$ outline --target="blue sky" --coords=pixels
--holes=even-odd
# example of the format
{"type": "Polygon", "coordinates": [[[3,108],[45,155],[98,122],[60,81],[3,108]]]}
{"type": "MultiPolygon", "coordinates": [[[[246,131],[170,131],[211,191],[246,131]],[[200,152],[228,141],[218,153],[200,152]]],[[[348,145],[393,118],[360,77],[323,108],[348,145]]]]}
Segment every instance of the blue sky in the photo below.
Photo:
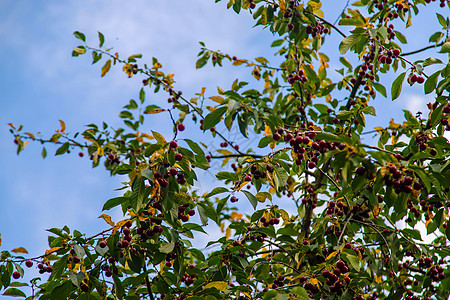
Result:
{"type": "MultiPolygon", "coordinates": [[[[105,46],[112,47],[124,57],[137,53],[143,53],[143,62],[151,62],[151,56],[157,57],[167,73],[175,73],[176,85],[189,99],[205,85],[208,95],[214,95],[217,87],[228,88],[236,77],[249,78],[246,70],[239,68],[214,69],[210,67],[195,71],[195,62],[201,40],[209,47],[243,58],[272,57],[269,46],[272,40],[271,34],[261,28],[252,28],[253,20],[246,12],[237,15],[231,10],[225,10],[226,1],[216,4],[212,1],[198,0],[134,1],[125,3],[121,1],[75,1],[62,3],[57,1],[24,1],[2,0],[0,4],[0,54],[2,58],[0,116],[0,154],[3,170],[0,176],[0,232],[2,239],[0,250],[24,246],[33,256],[40,255],[47,247],[47,228],[68,226],[91,235],[108,226],[98,217],[106,200],[121,193],[113,190],[121,186],[122,177],[111,178],[101,167],[92,170],[88,158],[79,158],[76,154],[54,157],[55,148],[47,147],[48,156],[44,161],[40,155],[42,146],[32,143],[17,157],[7,123],[23,124],[26,131],[40,131],[47,137],[59,128],[59,119],[64,120],[69,132],[82,131],[85,124],[105,122],[119,127],[118,116],[122,106],[132,98],[137,98],[142,79],[128,79],[119,67],[100,79],[100,65],[91,65],[90,56],[71,58],[71,49],[79,44],[72,34],[76,30],[86,33],[88,44],[97,46],[97,30],[106,36],[105,46]]],[[[400,98],[394,102],[380,98],[374,102],[378,117],[369,121],[370,126],[385,125],[392,116],[400,122],[403,114],[400,109],[422,110],[433,98],[421,95],[421,85],[410,88],[405,87],[400,98]]],[[[405,51],[414,50],[423,46],[429,35],[438,30],[438,23],[434,14],[436,5],[420,18],[413,18],[413,35],[407,35],[408,44],[404,46],[405,51]]],[[[171,128],[167,115],[146,121],[147,128],[169,135],[171,128]]],[[[347,1],[325,1],[325,16],[334,21],[347,1]]],[[[330,55],[332,69],[341,68],[337,59],[337,39],[326,42],[335,56],[330,55]]],[[[157,95],[147,92],[147,100],[163,106],[167,103],[165,94],[157,95]]],[[[212,174],[206,174],[197,185],[204,192],[213,185],[212,174]]],[[[395,75],[388,75],[384,80],[389,86],[395,75]]],[[[114,219],[120,218],[120,211],[111,211],[114,219]]],[[[190,137],[187,130],[183,137],[190,137]]],[[[239,138],[246,145],[252,144],[239,138]]],[[[218,228],[209,228],[214,233],[218,228]]],[[[188,128],[194,124],[186,122],[188,128]]]]}

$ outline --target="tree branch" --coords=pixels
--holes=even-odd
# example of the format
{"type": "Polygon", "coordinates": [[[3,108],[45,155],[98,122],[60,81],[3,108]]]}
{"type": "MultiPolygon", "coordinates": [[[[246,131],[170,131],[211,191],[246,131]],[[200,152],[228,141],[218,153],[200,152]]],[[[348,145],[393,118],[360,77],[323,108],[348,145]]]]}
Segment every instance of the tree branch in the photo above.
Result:
{"type": "Polygon", "coordinates": [[[420,49],[404,53],[401,54],[401,56],[406,56],[416,54],[427,50],[430,49],[442,46],[445,42],[445,41],[442,42],[436,45],[430,45],[420,49]]]}

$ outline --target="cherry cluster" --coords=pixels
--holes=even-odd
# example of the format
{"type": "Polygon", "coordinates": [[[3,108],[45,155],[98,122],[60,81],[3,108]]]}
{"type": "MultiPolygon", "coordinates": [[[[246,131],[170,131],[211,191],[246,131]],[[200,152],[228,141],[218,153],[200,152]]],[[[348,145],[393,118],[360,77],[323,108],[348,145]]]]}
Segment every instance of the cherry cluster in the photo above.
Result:
{"type": "MultiPolygon", "coordinates": [[[[249,240],[253,241],[257,240],[256,241],[263,243],[267,235],[263,233],[259,233],[259,235],[251,234],[248,237],[249,240]]],[[[247,238],[244,238],[243,240],[244,242],[247,241],[247,238]]],[[[247,228],[250,232],[252,228],[250,226],[250,230],[249,228],[247,228]]]]}
{"type": "Polygon", "coordinates": [[[349,269],[345,262],[341,260],[339,260],[336,264],[336,268],[331,271],[330,270],[326,270],[322,271],[322,276],[323,276],[327,279],[326,283],[329,287],[330,291],[334,293],[341,294],[342,292],[342,288],[351,281],[350,277],[346,276],[343,275],[347,273],[348,273],[349,269]],[[342,279],[338,277],[342,275],[342,279]]]}
{"type": "Polygon", "coordinates": [[[447,126],[446,130],[450,130],[449,121],[448,116],[449,118],[450,112],[450,104],[448,104],[443,107],[442,111],[444,115],[444,118],[441,119],[441,124],[445,126],[447,126]]]}
{"type": "Polygon", "coordinates": [[[178,219],[184,222],[187,222],[191,216],[195,215],[195,210],[193,209],[188,209],[190,205],[189,203],[185,203],[187,204],[179,205],[178,208],[178,219]]]}
{"type": "Polygon", "coordinates": [[[419,76],[413,73],[414,74],[411,74],[408,78],[408,82],[412,85],[417,82],[417,83],[421,84],[425,82],[425,78],[423,76],[419,76]]]}
{"type": "MultiPolygon", "coordinates": [[[[160,226],[162,222],[163,214],[158,214],[158,215],[140,223],[140,226],[136,228],[136,233],[139,234],[142,241],[145,241],[156,234],[159,234],[163,232],[163,228],[164,227],[160,226]]],[[[156,201],[152,203],[152,207],[158,206],[156,207],[161,207],[160,201],[156,201]],[[159,206],[158,204],[154,203],[159,203],[159,206]]]]}
{"type": "Polygon", "coordinates": [[[168,98],[168,103],[176,102],[180,97],[182,94],[182,93],[180,90],[178,93],[174,91],[173,91],[170,87],[168,91],[169,93],[172,97],[168,98]]]}
{"type": "Polygon", "coordinates": [[[105,264],[104,264],[101,266],[102,272],[103,270],[106,277],[111,277],[113,275],[113,271],[111,269],[109,265],[105,264]]]}
{"type": "Polygon", "coordinates": [[[319,34],[326,34],[330,33],[330,29],[323,24],[313,23],[315,24],[309,25],[307,26],[305,30],[308,35],[311,35],[312,38],[314,38],[319,34]]]}
{"type": "Polygon", "coordinates": [[[122,228],[122,232],[124,236],[123,239],[123,240],[117,242],[116,245],[117,248],[127,248],[132,240],[130,226],[131,228],[132,223],[131,221],[127,221],[124,228],[122,228]]]}
{"type": "MultiPolygon", "coordinates": [[[[197,277],[197,274],[189,274],[186,272],[185,272],[181,279],[181,282],[184,282],[186,286],[192,285],[197,277]]],[[[187,267],[190,269],[194,269],[196,267],[192,264],[191,264],[187,267]]]]}
{"type": "Polygon", "coordinates": [[[305,196],[302,200],[302,204],[307,205],[311,205],[311,206],[313,209],[317,207],[317,201],[316,192],[312,187],[308,186],[305,190],[306,190],[306,194],[309,196],[305,196]]]}
{"type": "Polygon", "coordinates": [[[274,225],[279,224],[280,221],[279,218],[269,218],[267,221],[266,216],[265,218],[264,216],[260,218],[260,221],[263,227],[267,227],[271,225],[274,225]]]}
{"type": "Polygon", "coordinates": [[[272,287],[273,289],[277,289],[278,287],[282,287],[284,286],[284,282],[285,278],[283,275],[280,275],[276,277],[273,282],[272,287]]]}
{"type": "Polygon", "coordinates": [[[423,185],[419,182],[413,182],[413,180],[411,176],[406,176],[402,179],[400,181],[400,179],[403,175],[401,171],[397,169],[398,168],[394,165],[390,165],[388,168],[389,173],[385,177],[385,182],[386,186],[394,186],[394,191],[398,194],[402,192],[408,193],[412,193],[413,189],[418,190],[422,189],[423,185]]]}
{"type": "Polygon", "coordinates": [[[306,83],[308,80],[308,79],[305,75],[303,70],[299,70],[298,73],[294,71],[288,75],[288,81],[291,85],[298,81],[298,82],[302,83],[306,83]]]}
{"type": "Polygon", "coordinates": [[[326,214],[330,216],[335,215],[339,217],[341,217],[345,215],[343,214],[348,214],[349,210],[348,206],[346,205],[341,201],[330,201],[326,209],[326,214]]]}
{"type": "Polygon", "coordinates": [[[167,253],[166,257],[166,261],[165,265],[168,267],[171,267],[172,265],[172,261],[177,257],[177,253],[175,252],[169,252],[171,253],[167,253]]]}
{"type": "MultiPolygon", "coordinates": [[[[446,1],[447,0],[440,0],[440,7],[445,7],[446,1]]],[[[435,2],[437,0],[425,0],[426,4],[427,3],[435,2]]]]}
{"type": "Polygon", "coordinates": [[[118,155],[115,153],[109,153],[107,156],[107,158],[108,162],[112,165],[116,164],[118,165],[120,164],[120,160],[118,155]]]}

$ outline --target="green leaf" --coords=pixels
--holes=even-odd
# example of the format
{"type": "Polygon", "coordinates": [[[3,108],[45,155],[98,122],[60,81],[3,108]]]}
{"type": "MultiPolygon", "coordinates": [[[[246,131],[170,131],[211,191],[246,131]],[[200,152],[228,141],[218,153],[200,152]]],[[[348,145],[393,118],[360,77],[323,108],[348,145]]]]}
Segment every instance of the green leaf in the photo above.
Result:
{"type": "Polygon", "coordinates": [[[53,270],[48,280],[51,281],[60,278],[67,266],[67,261],[68,255],[65,255],[58,260],[58,261],[53,264],[53,270]]]}
{"type": "Polygon", "coordinates": [[[248,198],[254,209],[256,209],[257,204],[258,202],[255,196],[249,192],[247,191],[242,190],[242,191],[246,196],[248,198]]]}
{"type": "Polygon", "coordinates": [[[438,71],[429,76],[425,82],[424,87],[425,94],[428,94],[435,90],[440,72],[441,71],[438,71]]]}
{"type": "Polygon", "coordinates": [[[377,91],[382,95],[385,97],[387,96],[386,88],[381,84],[376,82],[373,82],[373,85],[376,91],[377,91]]]}
{"type": "Polygon", "coordinates": [[[280,188],[279,187],[284,185],[286,182],[288,178],[288,175],[284,169],[280,167],[276,166],[274,166],[275,173],[274,179],[276,188],[280,188]]]}
{"type": "Polygon", "coordinates": [[[399,97],[402,87],[403,82],[406,74],[406,72],[404,72],[398,76],[394,81],[392,84],[391,90],[392,100],[394,100],[399,97]]]}
{"type": "Polygon", "coordinates": [[[421,236],[420,231],[413,229],[409,229],[407,228],[402,230],[402,233],[406,235],[407,237],[422,241],[422,240],[421,236]]]}
{"type": "Polygon", "coordinates": [[[76,38],[82,40],[83,42],[87,41],[85,39],[85,35],[82,33],[78,31],[76,31],[73,33],[76,38]]]}
{"type": "Polygon", "coordinates": [[[206,198],[222,193],[228,192],[229,190],[227,188],[223,187],[217,187],[215,188],[209,193],[205,196],[206,198]]]}
{"type": "Polygon", "coordinates": [[[353,68],[350,62],[344,57],[340,57],[339,60],[339,61],[351,71],[353,68]]]}
{"type": "Polygon", "coordinates": [[[100,32],[98,32],[99,40],[99,47],[101,48],[103,45],[105,40],[104,35],[100,32]]]}
{"type": "Polygon", "coordinates": [[[221,108],[216,109],[210,113],[206,116],[203,122],[203,130],[205,130],[209,129],[213,127],[218,123],[219,123],[222,117],[225,113],[227,111],[227,107],[219,107],[221,108]]]}
{"type": "Polygon", "coordinates": [[[170,242],[168,243],[167,243],[159,248],[159,251],[162,253],[167,253],[165,254],[172,252],[175,246],[175,243],[174,242],[170,242]]]}
{"type": "Polygon", "coordinates": [[[69,144],[70,146],[69,142],[65,142],[62,146],[58,148],[55,154],[56,155],[61,155],[67,153],[67,152],[69,148],[69,144]]]}
{"type": "Polygon", "coordinates": [[[116,206],[120,205],[128,200],[130,200],[126,197],[116,197],[108,200],[103,206],[102,211],[111,209],[112,208],[116,206]]]}
{"type": "Polygon", "coordinates": [[[450,51],[450,42],[447,42],[442,45],[440,53],[449,53],[450,51]]]}
{"type": "Polygon", "coordinates": [[[208,221],[208,217],[206,211],[202,206],[198,206],[197,208],[199,213],[200,218],[203,225],[207,225],[208,221]]]}
{"type": "Polygon", "coordinates": [[[207,62],[210,56],[210,52],[209,51],[205,53],[201,58],[197,60],[196,65],[196,69],[202,68],[207,62]]]}
{"type": "Polygon", "coordinates": [[[4,295],[18,297],[26,297],[26,294],[22,291],[16,288],[9,288],[2,294],[4,295]]]}
{"type": "Polygon", "coordinates": [[[345,255],[345,256],[349,261],[351,265],[354,269],[358,271],[360,270],[360,266],[358,257],[354,255],[348,254],[345,255]]]}
{"type": "Polygon", "coordinates": [[[115,289],[115,293],[118,299],[122,299],[125,294],[125,291],[123,287],[122,283],[118,277],[117,275],[113,274],[114,285],[115,289]]]}
{"type": "Polygon", "coordinates": [[[342,40],[342,41],[339,46],[339,50],[341,54],[345,54],[350,48],[358,42],[360,36],[358,35],[351,35],[346,37],[342,40]]]}

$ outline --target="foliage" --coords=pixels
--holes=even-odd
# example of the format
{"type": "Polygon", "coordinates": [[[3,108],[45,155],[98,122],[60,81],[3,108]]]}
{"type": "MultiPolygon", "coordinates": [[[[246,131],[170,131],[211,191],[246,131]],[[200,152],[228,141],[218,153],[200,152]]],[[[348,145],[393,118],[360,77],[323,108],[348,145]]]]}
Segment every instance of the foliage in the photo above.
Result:
{"type": "Polygon", "coordinates": [[[151,64],[138,64],[141,54],[123,58],[104,47],[105,37],[99,32],[99,48],[88,46],[84,33],[74,32],[83,45],[74,48],[73,56],[92,54],[93,63],[103,62],[101,77],[118,65],[130,78],[137,74],[145,76],[138,100],[131,100],[120,113],[125,128],[112,129],[106,124],[90,124],[85,132],[69,135],[62,120],[59,130],[47,140],[10,124],[19,153],[29,140],[58,145],[56,156],[78,148],[90,158],[94,168],[102,163],[112,175],[127,175],[123,196],[105,201],[103,211],[120,206],[125,218],[115,224],[107,213],[100,215],[112,227],[91,237],[66,227],[50,229],[49,250],[41,256],[28,259],[22,256],[23,248],[0,252],[0,283],[5,295],[26,296],[18,287],[29,285],[16,280],[23,276],[23,266],[37,265],[41,273],[51,273],[46,283],[31,282],[34,297],[41,299],[319,299],[448,299],[450,288],[450,271],[447,264],[449,231],[450,145],[443,135],[449,128],[450,64],[421,53],[429,49],[450,54],[449,18],[437,13],[441,29],[429,38],[431,45],[408,53],[402,51],[399,43],[406,44],[405,34],[393,29],[392,20],[411,26],[411,17],[424,6],[437,4],[428,0],[394,1],[360,0],[345,8],[337,26],[326,20],[321,9],[322,1],[276,0],[231,0],[227,5],[237,13],[249,11],[258,24],[273,33],[272,47],[283,63],[274,68],[265,57],[248,60],[211,50],[202,43],[196,66],[232,64],[249,68],[256,81],[265,84],[261,89],[245,89],[247,82],[236,80],[230,88],[208,96],[203,88],[193,99],[187,99],[176,89],[173,75],[163,72],[161,63],[154,57],[151,64]],[[406,85],[423,84],[425,93],[435,98],[427,113],[415,115],[406,110],[404,123],[375,128],[377,146],[363,143],[360,136],[367,134],[366,115],[376,115],[372,102],[379,95],[396,99],[406,85]],[[200,196],[193,187],[200,173],[210,169],[210,160],[217,160],[234,170],[213,170],[223,185],[200,196]],[[320,51],[329,38],[340,40],[340,54],[352,53],[356,65],[341,55],[340,81],[329,79],[329,54],[320,51]],[[191,245],[195,230],[204,234],[204,226],[212,221],[222,227],[223,236],[208,244],[218,246],[206,254],[191,245]],[[145,120],[159,113],[171,114],[174,136],[169,138],[155,131],[146,133],[140,130],[145,120]],[[189,116],[209,135],[220,141],[221,149],[213,152],[198,139],[186,139],[184,120],[189,116]],[[258,150],[243,149],[225,137],[224,131],[236,129],[245,137],[257,136],[258,150]],[[163,108],[145,100],[152,88],[155,93],[168,93],[168,105],[163,108]],[[427,232],[437,234],[433,242],[423,243],[418,224],[425,224],[427,232]],[[241,199],[247,199],[255,210],[238,213],[235,205],[241,199]],[[392,71],[398,74],[391,87],[384,87],[379,80],[392,71]],[[413,63],[406,57],[417,53],[425,55],[413,63]],[[201,223],[188,222],[197,213],[201,223]],[[281,205],[280,199],[289,199],[288,208],[281,205]],[[342,33],[344,26],[351,28],[350,34],[342,33]]]}

